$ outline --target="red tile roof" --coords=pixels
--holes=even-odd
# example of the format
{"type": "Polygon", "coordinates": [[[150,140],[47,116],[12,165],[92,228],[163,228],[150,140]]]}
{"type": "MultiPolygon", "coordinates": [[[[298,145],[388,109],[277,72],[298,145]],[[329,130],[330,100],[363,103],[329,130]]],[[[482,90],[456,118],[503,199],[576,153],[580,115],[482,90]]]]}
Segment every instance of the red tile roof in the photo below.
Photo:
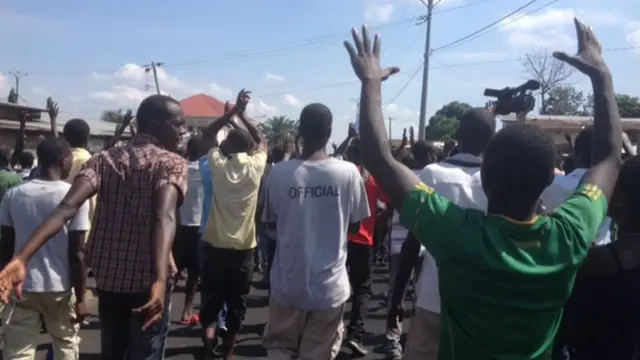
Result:
{"type": "Polygon", "coordinates": [[[205,94],[198,94],[182,100],[180,102],[186,117],[201,117],[214,118],[222,116],[224,113],[225,107],[225,103],[217,99],[205,94]]]}

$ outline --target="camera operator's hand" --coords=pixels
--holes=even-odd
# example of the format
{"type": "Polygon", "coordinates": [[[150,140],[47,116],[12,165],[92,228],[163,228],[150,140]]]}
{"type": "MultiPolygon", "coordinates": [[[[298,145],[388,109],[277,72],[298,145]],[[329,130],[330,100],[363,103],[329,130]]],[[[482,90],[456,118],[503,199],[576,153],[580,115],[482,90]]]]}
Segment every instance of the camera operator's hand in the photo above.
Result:
{"type": "Polygon", "coordinates": [[[562,52],[554,52],[553,55],[557,59],[567,63],[590,77],[599,75],[610,72],[602,56],[602,48],[591,27],[587,27],[581,20],[575,18],[574,21],[576,29],[578,41],[578,51],[576,55],[572,56],[562,52]]]}

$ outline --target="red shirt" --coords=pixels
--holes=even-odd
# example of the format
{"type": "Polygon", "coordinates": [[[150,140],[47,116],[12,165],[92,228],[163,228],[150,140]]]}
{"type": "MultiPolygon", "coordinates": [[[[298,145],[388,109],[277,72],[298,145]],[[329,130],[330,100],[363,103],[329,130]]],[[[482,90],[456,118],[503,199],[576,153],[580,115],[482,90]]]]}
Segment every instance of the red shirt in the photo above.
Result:
{"type": "Polygon", "coordinates": [[[376,222],[377,202],[379,200],[385,203],[388,202],[387,197],[377,183],[373,176],[370,175],[365,183],[365,189],[367,194],[371,217],[361,220],[360,224],[360,228],[357,234],[353,233],[348,233],[348,240],[355,243],[373,246],[373,236],[376,222]]]}

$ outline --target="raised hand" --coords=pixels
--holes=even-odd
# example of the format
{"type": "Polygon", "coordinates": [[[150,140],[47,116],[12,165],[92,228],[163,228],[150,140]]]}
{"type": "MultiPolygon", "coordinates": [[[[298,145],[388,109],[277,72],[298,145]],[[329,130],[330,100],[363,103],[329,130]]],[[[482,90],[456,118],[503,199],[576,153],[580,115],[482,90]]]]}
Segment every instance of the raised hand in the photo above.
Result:
{"type": "Polygon", "coordinates": [[[251,99],[251,91],[248,91],[244,89],[242,89],[239,93],[237,97],[235,107],[238,112],[244,113],[248,104],[251,99]]]}
{"type": "Polygon", "coordinates": [[[403,142],[406,142],[408,140],[407,135],[407,129],[405,128],[403,128],[402,139],[403,142]]]}
{"type": "Polygon", "coordinates": [[[46,109],[48,114],[51,119],[56,119],[58,115],[59,111],[59,108],[57,102],[53,101],[52,97],[48,97],[46,100],[46,109]]]}
{"type": "Polygon", "coordinates": [[[380,62],[381,43],[379,34],[375,34],[372,45],[367,26],[363,24],[361,37],[356,28],[351,29],[354,43],[353,45],[347,41],[343,43],[349,55],[355,73],[361,81],[370,81],[368,80],[384,81],[401,70],[397,67],[382,68],[380,62]]]}
{"type": "Polygon", "coordinates": [[[128,109],[124,115],[123,114],[123,119],[122,124],[123,128],[125,128],[130,124],[134,117],[131,109],[128,109]]]}
{"type": "Polygon", "coordinates": [[[574,18],[578,42],[578,49],[577,54],[572,56],[562,52],[554,52],[553,56],[558,59],[569,64],[588,76],[592,76],[610,72],[602,56],[602,48],[591,27],[587,27],[580,19],[574,18]]]}

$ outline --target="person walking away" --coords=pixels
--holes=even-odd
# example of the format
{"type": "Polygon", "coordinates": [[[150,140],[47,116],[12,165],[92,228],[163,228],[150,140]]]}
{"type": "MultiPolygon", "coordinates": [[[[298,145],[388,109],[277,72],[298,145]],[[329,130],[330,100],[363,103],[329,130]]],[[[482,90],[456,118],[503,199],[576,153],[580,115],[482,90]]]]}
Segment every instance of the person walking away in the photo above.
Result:
{"type": "MultiPolygon", "coordinates": [[[[456,133],[458,141],[457,153],[439,162],[427,165],[418,175],[424,184],[433,188],[439,194],[460,207],[486,212],[487,206],[487,199],[482,187],[481,176],[482,157],[489,145],[495,131],[495,114],[484,108],[477,108],[467,111],[460,119],[460,126],[456,133]]],[[[388,316],[388,324],[395,324],[403,311],[402,302],[406,286],[412,271],[412,266],[421,262],[422,270],[417,283],[417,298],[415,314],[411,321],[404,350],[404,359],[437,359],[440,339],[441,305],[437,264],[432,254],[426,251],[423,259],[418,258],[423,249],[415,237],[403,243],[398,261],[399,267],[388,316]]]]}
{"type": "MultiPolygon", "coordinates": [[[[205,331],[204,352],[207,357],[211,356],[213,340],[211,330],[206,329],[213,329],[223,305],[227,305],[226,333],[223,338],[223,357],[228,360],[233,358],[238,333],[246,312],[246,297],[250,291],[253,269],[253,253],[257,245],[255,219],[260,182],[266,165],[266,141],[263,134],[246,117],[244,112],[250,99],[250,92],[242,90],[239,95],[234,108],[226,117],[227,122],[234,115],[238,116],[247,130],[234,128],[218,146],[213,146],[208,155],[213,183],[213,199],[209,222],[204,236],[205,244],[201,249],[204,257],[202,286],[208,295],[208,299],[201,309],[200,319],[205,331]]],[[[205,132],[203,138],[211,139],[211,133],[216,133],[224,123],[214,122],[205,132]]]]}
{"type": "Polygon", "coordinates": [[[186,153],[188,164],[187,191],[184,201],[180,209],[180,225],[177,229],[172,251],[175,261],[178,274],[187,269],[187,276],[185,288],[185,300],[180,322],[184,325],[198,324],[199,320],[198,315],[193,313],[193,303],[197,289],[200,270],[198,258],[198,250],[200,243],[200,231],[203,197],[203,187],[199,165],[200,143],[201,137],[192,135],[187,142],[186,153]]]}
{"type": "Polygon", "coordinates": [[[365,332],[364,321],[368,311],[368,304],[372,293],[371,289],[373,264],[373,239],[377,218],[378,201],[384,204],[387,200],[375,180],[361,164],[360,159],[360,147],[356,135],[347,151],[347,158],[358,168],[364,183],[369,205],[369,217],[361,221],[358,231],[347,235],[348,242],[347,247],[347,267],[352,293],[352,307],[350,319],[347,328],[345,343],[356,356],[365,356],[367,351],[363,344],[365,332]]]}
{"type": "Polygon", "coordinates": [[[26,278],[25,267],[33,255],[74,216],[85,201],[97,194],[99,198],[86,254],[87,262],[94,272],[99,300],[98,314],[101,327],[101,346],[103,359],[122,359],[126,356],[135,359],[163,360],[166,338],[168,333],[170,300],[172,282],[169,275],[169,260],[176,227],[176,214],[186,191],[187,169],[186,161],[175,153],[185,132],[183,111],[175,99],[162,95],[152,95],[142,101],[137,112],[138,133],[128,144],[96,153],[81,169],[67,194],[60,203],[30,236],[26,244],[0,274],[0,296],[5,302],[10,291],[16,286],[19,292],[26,278]]]}
{"type": "MultiPolygon", "coordinates": [[[[10,360],[35,359],[39,336],[43,320],[52,339],[52,353],[56,359],[77,360],[79,355],[79,325],[88,313],[84,298],[86,286],[86,272],[83,253],[86,233],[89,229],[89,203],[85,202],[78,210],[75,215],[50,241],[34,254],[26,269],[26,278],[21,298],[13,298],[5,314],[4,349],[4,358],[10,360]]],[[[32,231],[58,206],[71,186],[63,180],[71,169],[72,151],[63,139],[51,138],[40,142],[37,153],[41,170],[39,177],[9,190],[5,195],[0,206],[0,221],[2,237],[2,266],[6,265],[17,250],[23,249],[32,231]]]]}
{"type": "Polygon", "coordinates": [[[573,57],[563,53],[554,53],[555,57],[589,76],[593,85],[595,105],[593,163],[574,195],[550,215],[537,215],[536,210],[541,194],[554,178],[553,168],[557,154],[553,139],[540,127],[527,124],[518,124],[504,128],[494,136],[485,153],[481,170],[482,186],[487,197],[487,214],[473,209],[464,209],[447,200],[392,158],[384,124],[381,99],[382,81],[398,72],[398,68],[381,68],[380,63],[380,37],[370,39],[367,26],[363,27],[362,36],[353,28],[354,45],[345,42],[353,69],[362,82],[360,128],[364,164],[376,178],[394,206],[400,210],[400,223],[409,228],[434,258],[438,267],[440,294],[443,300],[441,311],[441,333],[437,359],[548,359],[551,355],[553,340],[561,320],[563,307],[568,299],[579,267],[586,257],[606,212],[620,168],[621,140],[621,126],[611,74],[601,55],[601,46],[592,30],[575,19],[579,53],[573,57]]]}
{"type": "Polygon", "coordinates": [[[273,167],[265,184],[265,205],[263,211],[263,222],[277,233],[275,257],[271,274],[271,294],[268,319],[263,338],[263,346],[267,349],[268,359],[295,359],[303,360],[334,359],[339,352],[343,336],[342,320],[350,291],[349,277],[346,269],[348,248],[347,232],[356,234],[360,229],[360,221],[370,217],[370,211],[363,179],[355,165],[328,156],[325,151],[332,130],[332,114],[326,106],[318,103],[308,105],[301,111],[298,131],[304,145],[301,155],[295,159],[277,164],[273,167]]]}

